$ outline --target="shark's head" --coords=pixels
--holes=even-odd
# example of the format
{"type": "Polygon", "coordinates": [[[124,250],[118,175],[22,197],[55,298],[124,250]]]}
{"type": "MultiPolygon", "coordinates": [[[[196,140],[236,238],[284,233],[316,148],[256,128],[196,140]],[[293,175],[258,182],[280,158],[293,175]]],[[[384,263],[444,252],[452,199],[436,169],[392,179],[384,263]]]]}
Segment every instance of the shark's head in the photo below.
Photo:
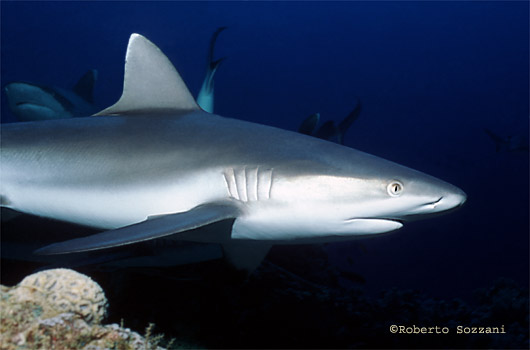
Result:
{"type": "Polygon", "coordinates": [[[97,75],[97,71],[92,69],[86,72],[79,80],[72,90],[68,90],[59,88],[23,82],[14,82],[7,84],[4,88],[7,98],[9,107],[13,114],[15,114],[20,121],[33,121],[68,118],[89,115],[95,112],[93,102],[93,88],[97,75]]]}
{"type": "Polygon", "coordinates": [[[42,120],[65,118],[72,116],[69,111],[73,105],[64,97],[60,94],[49,88],[29,83],[21,82],[13,82],[4,87],[10,109],[21,121],[42,120]]]}
{"type": "Polygon", "coordinates": [[[330,145],[326,153],[327,159],[319,163],[303,161],[293,167],[272,169],[270,195],[268,200],[248,204],[248,215],[237,219],[234,225],[233,237],[245,238],[258,236],[263,239],[311,242],[350,239],[354,236],[377,234],[391,231],[401,228],[406,221],[416,220],[447,212],[462,205],[466,199],[466,194],[457,187],[428,175],[383,159],[354,150],[330,145]],[[254,205],[261,210],[252,211],[254,205]],[[344,162],[349,157],[352,162],[344,162]],[[330,155],[336,150],[335,157],[330,155]]]}

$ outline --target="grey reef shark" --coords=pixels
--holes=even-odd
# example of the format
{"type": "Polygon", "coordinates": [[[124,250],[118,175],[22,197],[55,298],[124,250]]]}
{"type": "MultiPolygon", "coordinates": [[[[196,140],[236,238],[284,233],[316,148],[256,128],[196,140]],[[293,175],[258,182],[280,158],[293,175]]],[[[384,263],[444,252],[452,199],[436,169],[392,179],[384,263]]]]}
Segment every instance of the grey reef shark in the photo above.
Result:
{"type": "Polygon", "coordinates": [[[93,91],[95,82],[97,78],[97,71],[93,69],[86,72],[75,85],[72,90],[24,82],[14,82],[7,84],[4,88],[10,110],[16,116],[19,121],[32,121],[54,119],[70,118],[74,117],[87,116],[97,112],[94,102],[93,91]]]}
{"type": "Polygon", "coordinates": [[[446,212],[461,206],[466,200],[466,194],[455,186],[415,170],[345,146],[294,132],[207,113],[200,108],[171,62],[154,44],[139,34],[131,34],[126,54],[123,93],[117,103],[88,118],[75,118],[6,124],[1,129],[1,175],[0,193],[1,205],[21,212],[98,228],[103,232],[47,245],[35,253],[49,255],[91,251],[121,246],[164,237],[176,240],[219,245],[226,259],[237,268],[251,271],[257,267],[273,244],[289,244],[343,241],[398,230],[407,221],[446,212]]]}

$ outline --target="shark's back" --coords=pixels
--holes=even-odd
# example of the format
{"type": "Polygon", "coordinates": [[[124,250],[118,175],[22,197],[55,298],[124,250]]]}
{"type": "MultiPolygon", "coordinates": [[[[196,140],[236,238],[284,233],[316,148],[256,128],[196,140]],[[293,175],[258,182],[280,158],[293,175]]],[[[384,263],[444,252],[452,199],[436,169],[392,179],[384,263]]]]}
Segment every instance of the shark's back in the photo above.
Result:
{"type": "MultiPolygon", "coordinates": [[[[2,126],[2,157],[3,169],[8,171],[13,165],[21,170],[40,169],[39,177],[46,166],[55,167],[60,164],[65,175],[70,171],[82,171],[86,166],[92,170],[109,171],[128,162],[128,155],[134,153],[137,159],[143,159],[146,166],[155,162],[167,162],[173,164],[173,168],[184,168],[187,162],[199,163],[206,161],[209,168],[215,163],[224,164],[231,163],[238,164],[267,163],[267,158],[274,159],[276,165],[282,158],[286,161],[311,159],[324,148],[336,148],[332,144],[280,129],[217,116],[203,112],[194,112],[178,116],[158,115],[126,117],[117,116],[97,117],[48,121],[44,123],[16,123],[2,126]],[[29,168],[21,169],[22,165],[29,168]]],[[[142,166],[143,162],[130,165],[137,169],[142,166]]]]}

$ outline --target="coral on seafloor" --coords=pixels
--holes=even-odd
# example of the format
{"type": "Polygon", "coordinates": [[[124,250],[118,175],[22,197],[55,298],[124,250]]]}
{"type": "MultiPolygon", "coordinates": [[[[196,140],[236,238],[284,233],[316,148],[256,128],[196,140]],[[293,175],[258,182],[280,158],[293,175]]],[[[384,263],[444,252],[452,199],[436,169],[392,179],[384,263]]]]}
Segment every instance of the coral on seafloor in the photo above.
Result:
{"type": "Polygon", "coordinates": [[[111,349],[129,350],[136,349],[163,349],[157,346],[160,337],[150,337],[152,326],[148,328],[146,339],[142,337],[137,333],[116,324],[106,325],[101,324],[107,312],[107,300],[101,287],[87,276],[68,269],[53,269],[39,272],[26,277],[23,281],[13,287],[0,286],[0,349],[6,350],[17,349],[111,349]]]}

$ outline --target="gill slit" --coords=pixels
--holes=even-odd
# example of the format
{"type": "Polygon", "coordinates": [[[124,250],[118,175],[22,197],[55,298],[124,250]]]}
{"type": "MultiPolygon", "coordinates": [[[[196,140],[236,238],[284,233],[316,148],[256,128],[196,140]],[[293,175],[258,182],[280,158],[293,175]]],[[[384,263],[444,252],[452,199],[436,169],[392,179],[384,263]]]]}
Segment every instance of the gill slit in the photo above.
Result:
{"type": "Polygon", "coordinates": [[[234,168],[230,167],[225,169],[223,172],[223,176],[228,196],[237,200],[244,202],[251,202],[270,199],[272,190],[273,168],[269,168],[263,169],[259,167],[248,167],[234,168]]]}

